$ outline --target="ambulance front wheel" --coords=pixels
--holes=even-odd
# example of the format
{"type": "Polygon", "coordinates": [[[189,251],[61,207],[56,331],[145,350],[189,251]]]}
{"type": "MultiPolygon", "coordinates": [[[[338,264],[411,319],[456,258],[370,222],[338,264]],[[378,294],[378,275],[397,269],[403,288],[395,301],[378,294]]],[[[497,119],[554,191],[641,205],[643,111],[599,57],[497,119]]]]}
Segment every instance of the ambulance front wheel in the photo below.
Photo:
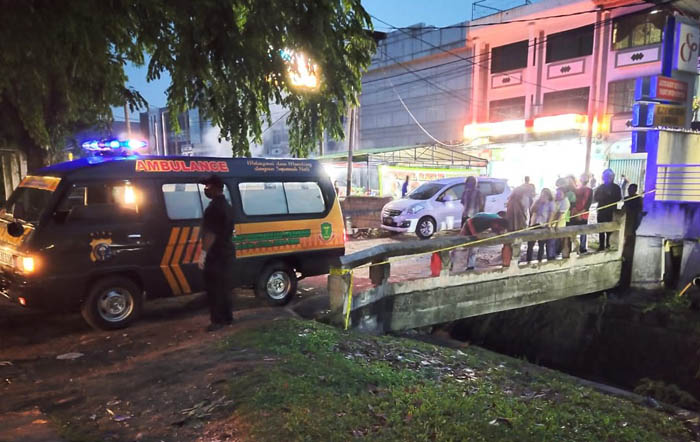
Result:
{"type": "Polygon", "coordinates": [[[296,273],[292,267],[285,263],[281,262],[275,262],[266,266],[261,273],[256,283],[255,289],[256,295],[262,298],[266,298],[269,302],[275,305],[285,305],[290,301],[296,292],[297,286],[297,278],[296,273]]]}
{"type": "Polygon", "coordinates": [[[94,328],[101,330],[112,330],[126,327],[140,316],[143,302],[142,291],[131,279],[119,276],[101,278],[92,285],[88,296],[82,306],[81,313],[86,322],[94,328]]]}

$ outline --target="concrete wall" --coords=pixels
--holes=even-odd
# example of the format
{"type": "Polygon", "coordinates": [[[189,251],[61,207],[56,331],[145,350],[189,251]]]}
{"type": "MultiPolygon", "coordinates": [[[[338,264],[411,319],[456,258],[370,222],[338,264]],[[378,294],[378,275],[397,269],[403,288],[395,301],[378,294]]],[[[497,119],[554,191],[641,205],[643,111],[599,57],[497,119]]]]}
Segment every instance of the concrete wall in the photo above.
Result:
{"type": "Polygon", "coordinates": [[[343,257],[340,262],[347,270],[333,269],[328,279],[331,311],[347,314],[349,289],[352,282],[351,269],[371,262],[384,263],[370,267],[370,278],[376,286],[360,292],[353,292],[350,303],[350,320],[353,328],[372,333],[381,333],[439,324],[473,316],[498,312],[611,289],[620,284],[623,267],[623,253],[626,243],[619,233],[625,231],[625,221],[623,216],[619,224],[607,223],[593,225],[564,227],[557,231],[545,231],[514,232],[504,237],[495,237],[481,240],[480,246],[515,242],[514,249],[519,250],[519,241],[575,236],[583,232],[591,234],[604,231],[614,231],[611,240],[613,247],[610,251],[580,255],[573,253],[566,259],[532,264],[522,267],[518,265],[519,253],[514,254],[514,260],[509,267],[497,269],[481,269],[475,272],[453,273],[450,269],[450,251],[440,251],[442,268],[439,276],[389,283],[390,265],[386,263],[391,257],[410,256],[430,250],[441,250],[450,238],[443,238],[427,248],[409,243],[380,246],[343,257]]]}

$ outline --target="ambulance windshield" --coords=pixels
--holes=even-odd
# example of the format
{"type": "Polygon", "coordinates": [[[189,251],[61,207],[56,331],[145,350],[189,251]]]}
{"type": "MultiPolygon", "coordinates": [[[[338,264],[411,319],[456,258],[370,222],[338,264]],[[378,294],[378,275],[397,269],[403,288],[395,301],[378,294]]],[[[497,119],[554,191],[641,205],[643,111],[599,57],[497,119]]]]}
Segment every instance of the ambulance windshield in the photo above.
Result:
{"type": "Polygon", "coordinates": [[[48,205],[52,195],[52,191],[28,187],[18,187],[13,193],[5,205],[4,216],[7,218],[13,218],[21,220],[28,223],[37,224],[48,205]]]}

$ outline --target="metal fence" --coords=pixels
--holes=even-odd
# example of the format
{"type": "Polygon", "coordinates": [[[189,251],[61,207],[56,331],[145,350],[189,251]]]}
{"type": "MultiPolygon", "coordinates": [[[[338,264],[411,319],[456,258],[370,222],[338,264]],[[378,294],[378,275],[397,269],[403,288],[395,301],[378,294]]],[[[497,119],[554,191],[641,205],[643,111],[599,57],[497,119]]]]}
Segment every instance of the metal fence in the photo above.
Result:
{"type": "Polygon", "coordinates": [[[616,181],[620,181],[623,174],[626,176],[630,184],[638,184],[639,194],[645,191],[644,186],[646,170],[646,159],[642,158],[620,158],[616,159],[610,159],[609,166],[615,173],[616,181]]]}

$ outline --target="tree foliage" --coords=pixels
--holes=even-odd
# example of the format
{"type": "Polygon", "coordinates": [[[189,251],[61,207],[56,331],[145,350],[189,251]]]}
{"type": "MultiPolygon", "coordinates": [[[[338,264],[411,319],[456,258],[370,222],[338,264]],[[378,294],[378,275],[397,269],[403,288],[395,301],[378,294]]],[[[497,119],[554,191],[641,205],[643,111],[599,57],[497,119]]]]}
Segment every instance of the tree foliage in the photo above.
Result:
{"type": "Polygon", "coordinates": [[[375,44],[367,31],[372,25],[359,0],[70,0],[0,0],[0,117],[0,143],[20,146],[33,155],[60,144],[67,134],[82,128],[111,122],[111,107],[129,103],[133,110],[146,104],[140,93],[125,86],[127,79],[124,69],[129,62],[140,66],[148,59],[148,80],[156,79],[167,72],[172,80],[166,94],[171,115],[195,107],[221,129],[221,135],[232,141],[234,156],[248,155],[250,139],[260,141],[263,121],[271,122],[269,103],[274,102],[287,107],[292,153],[305,157],[325,130],[338,139],[343,136],[342,117],[359,92],[362,72],[368,65],[375,44]],[[284,49],[303,52],[317,64],[321,75],[319,89],[315,91],[295,90],[288,79],[286,65],[281,53],[284,49]]]}

